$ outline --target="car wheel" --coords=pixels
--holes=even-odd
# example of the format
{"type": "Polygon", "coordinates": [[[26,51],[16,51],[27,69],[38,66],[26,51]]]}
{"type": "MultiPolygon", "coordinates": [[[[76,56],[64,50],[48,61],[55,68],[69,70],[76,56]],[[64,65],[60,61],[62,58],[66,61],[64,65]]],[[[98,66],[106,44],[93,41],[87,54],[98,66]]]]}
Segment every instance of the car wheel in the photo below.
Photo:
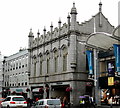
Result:
{"type": "Polygon", "coordinates": [[[10,108],[10,106],[7,106],[7,108],[10,108]]]}
{"type": "Polygon", "coordinates": [[[4,108],[1,104],[0,108],[4,108]]]}

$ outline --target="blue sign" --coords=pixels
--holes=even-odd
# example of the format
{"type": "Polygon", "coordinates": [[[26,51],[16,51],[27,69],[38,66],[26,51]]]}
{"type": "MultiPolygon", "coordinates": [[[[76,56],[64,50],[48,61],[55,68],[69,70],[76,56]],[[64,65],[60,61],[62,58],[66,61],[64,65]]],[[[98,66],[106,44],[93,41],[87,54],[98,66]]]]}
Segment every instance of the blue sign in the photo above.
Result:
{"type": "Polygon", "coordinates": [[[86,52],[88,60],[89,72],[90,75],[93,75],[93,51],[87,50],[86,52]]]}
{"type": "Polygon", "coordinates": [[[120,45],[115,44],[113,45],[115,57],[116,67],[116,71],[119,72],[120,72],[120,45]]]}

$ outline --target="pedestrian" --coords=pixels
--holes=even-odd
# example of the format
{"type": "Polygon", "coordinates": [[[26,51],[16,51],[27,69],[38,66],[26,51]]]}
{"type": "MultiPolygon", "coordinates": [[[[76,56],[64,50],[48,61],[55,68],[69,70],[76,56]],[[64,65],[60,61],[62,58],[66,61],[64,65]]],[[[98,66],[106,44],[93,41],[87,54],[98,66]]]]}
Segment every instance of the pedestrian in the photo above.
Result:
{"type": "Polygon", "coordinates": [[[38,97],[34,100],[38,101],[40,99],[38,97]]]}
{"type": "Polygon", "coordinates": [[[84,108],[85,106],[85,100],[83,98],[80,102],[80,108],[84,108]]]}
{"type": "Polygon", "coordinates": [[[90,103],[89,101],[90,104],[90,107],[94,107],[94,100],[92,96],[90,97],[89,98],[90,103]]]}
{"type": "Polygon", "coordinates": [[[67,108],[68,104],[67,102],[67,98],[66,95],[63,99],[63,104],[64,108],[67,108]]]}
{"type": "Polygon", "coordinates": [[[27,108],[30,108],[30,102],[31,104],[30,98],[27,98],[27,108]]]}

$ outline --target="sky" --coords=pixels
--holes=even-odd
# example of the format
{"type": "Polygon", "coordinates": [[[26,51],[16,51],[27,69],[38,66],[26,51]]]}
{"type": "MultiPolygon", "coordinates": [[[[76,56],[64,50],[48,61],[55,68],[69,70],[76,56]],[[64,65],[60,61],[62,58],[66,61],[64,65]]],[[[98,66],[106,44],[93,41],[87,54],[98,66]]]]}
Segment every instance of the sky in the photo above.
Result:
{"type": "MultiPolygon", "coordinates": [[[[20,48],[28,48],[28,35],[31,27],[35,37],[37,37],[37,33],[39,28],[40,34],[44,34],[43,33],[44,26],[48,32],[50,30],[51,21],[52,23],[54,28],[57,27],[58,27],[58,22],[60,18],[62,22],[62,24],[67,22],[67,17],[70,12],[74,1],[78,13],[77,16],[77,22],[78,20],[80,24],[81,23],[88,20],[93,16],[99,11],[99,5],[100,0],[0,0],[0,50],[3,56],[9,56],[18,52],[20,48]]],[[[117,27],[118,23],[118,3],[120,0],[101,0],[102,4],[102,11],[105,16],[113,26],[117,27]]]]}

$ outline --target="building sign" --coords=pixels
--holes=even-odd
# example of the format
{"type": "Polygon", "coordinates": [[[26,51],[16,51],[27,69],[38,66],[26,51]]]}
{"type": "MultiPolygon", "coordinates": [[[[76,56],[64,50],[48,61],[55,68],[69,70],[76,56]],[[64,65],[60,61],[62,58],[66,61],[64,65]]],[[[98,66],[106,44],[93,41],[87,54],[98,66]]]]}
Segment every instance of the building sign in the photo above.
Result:
{"type": "Polygon", "coordinates": [[[108,65],[108,76],[114,76],[115,75],[114,62],[109,62],[108,65]]]}
{"type": "Polygon", "coordinates": [[[120,72],[119,74],[120,70],[120,45],[114,44],[113,47],[114,47],[114,51],[116,64],[116,70],[118,73],[119,76],[120,72]]]}
{"type": "Polygon", "coordinates": [[[87,50],[86,52],[88,60],[89,72],[90,75],[93,75],[93,51],[87,50]]]}
{"type": "Polygon", "coordinates": [[[93,82],[86,82],[86,86],[91,87],[93,86],[93,82]]]}
{"type": "Polygon", "coordinates": [[[108,77],[108,86],[113,86],[114,84],[114,77],[108,77]]]}

